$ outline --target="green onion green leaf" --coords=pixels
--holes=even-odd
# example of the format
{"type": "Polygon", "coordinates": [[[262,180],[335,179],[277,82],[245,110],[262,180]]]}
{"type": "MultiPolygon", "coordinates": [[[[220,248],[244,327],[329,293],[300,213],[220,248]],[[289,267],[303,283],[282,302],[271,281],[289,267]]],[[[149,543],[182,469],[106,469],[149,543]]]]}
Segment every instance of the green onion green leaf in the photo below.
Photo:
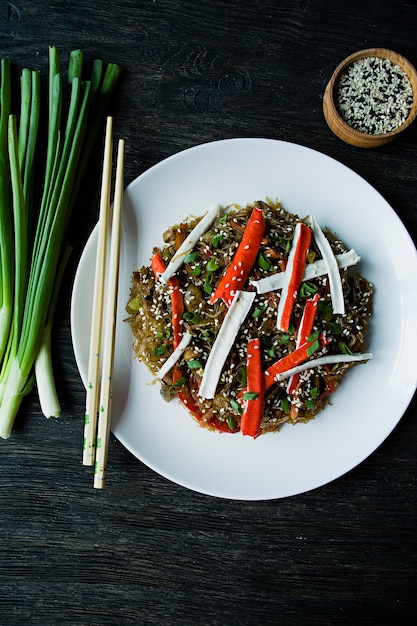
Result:
{"type": "Polygon", "coordinates": [[[194,370],[202,368],[202,366],[201,362],[197,359],[189,359],[191,360],[187,361],[187,365],[190,369],[194,370]]]}
{"type": "Polygon", "coordinates": [[[210,259],[206,265],[206,270],[211,273],[214,272],[220,267],[218,263],[214,259],[210,259]]]}
{"type": "Polygon", "coordinates": [[[199,258],[199,253],[197,252],[190,252],[192,253],[187,253],[184,258],[184,263],[188,264],[196,262],[199,258]]]}
{"type": "Polygon", "coordinates": [[[243,399],[246,400],[254,400],[258,398],[259,397],[259,393],[255,392],[245,392],[243,395],[243,399]]]}
{"type": "Polygon", "coordinates": [[[243,413],[243,409],[242,407],[236,400],[232,399],[230,402],[230,405],[234,411],[240,415],[243,413]]]}

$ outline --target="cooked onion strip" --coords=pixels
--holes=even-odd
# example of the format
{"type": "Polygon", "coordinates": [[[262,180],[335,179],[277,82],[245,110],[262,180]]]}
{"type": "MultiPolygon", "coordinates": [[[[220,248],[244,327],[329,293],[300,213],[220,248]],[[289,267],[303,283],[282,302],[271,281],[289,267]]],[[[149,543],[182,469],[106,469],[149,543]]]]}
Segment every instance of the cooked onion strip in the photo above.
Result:
{"type": "Polygon", "coordinates": [[[352,355],[346,354],[336,354],[326,355],[306,362],[300,365],[278,374],[275,376],[275,380],[278,382],[297,374],[301,373],[310,369],[324,365],[366,361],[373,358],[373,353],[357,353],[352,355]]]}
{"type": "Polygon", "coordinates": [[[191,341],[193,335],[187,331],[183,335],[180,342],[173,352],[164,363],[159,370],[156,375],[155,382],[164,378],[164,377],[178,361],[191,341]]]}
{"type": "MultiPolygon", "coordinates": [[[[280,289],[285,285],[285,276],[286,272],[282,271],[258,280],[251,281],[251,283],[256,289],[258,294],[261,294],[280,289]]],[[[312,263],[306,265],[302,281],[305,281],[325,275],[327,272],[327,265],[324,259],[320,259],[312,263]]],[[[354,249],[350,249],[349,251],[335,256],[339,268],[344,269],[356,265],[361,259],[354,249]]]]}
{"type": "Polygon", "coordinates": [[[161,274],[159,278],[161,282],[166,283],[168,280],[178,269],[182,265],[187,254],[191,252],[201,236],[206,232],[213,222],[217,215],[221,207],[217,204],[211,206],[204,216],[186,238],[170,261],[165,271],[161,274]]]}
{"type": "Polygon", "coordinates": [[[316,243],[322,255],[327,267],[327,272],[329,280],[330,292],[333,311],[334,314],[345,314],[345,304],[342,283],[337,261],[329,242],[325,236],[317,220],[316,216],[310,216],[310,223],[316,243]]]}
{"type": "Polygon", "coordinates": [[[233,345],[237,334],[250,309],[255,297],[255,292],[238,291],[234,299],[227,312],[207,360],[202,381],[199,391],[199,395],[204,398],[209,399],[214,398],[222,369],[229,353],[233,345]]]}

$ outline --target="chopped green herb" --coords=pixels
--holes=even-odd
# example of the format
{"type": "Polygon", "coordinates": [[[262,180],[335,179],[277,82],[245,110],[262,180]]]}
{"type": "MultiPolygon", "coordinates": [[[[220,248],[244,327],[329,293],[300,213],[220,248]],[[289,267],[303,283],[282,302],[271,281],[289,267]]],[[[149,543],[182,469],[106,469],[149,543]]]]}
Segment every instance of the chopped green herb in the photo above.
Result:
{"type": "Polygon", "coordinates": [[[338,342],[339,349],[340,349],[342,353],[350,355],[352,355],[352,352],[345,342],[339,341],[341,342],[338,342]]]}
{"type": "Polygon", "coordinates": [[[280,404],[281,408],[284,412],[284,413],[288,413],[290,408],[290,404],[287,398],[283,398],[280,400],[280,404]]]}
{"type": "Polygon", "coordinates": [[[140,296],[137,296],[128,301],[128,305],[129,311],[134,312],[138,311],[140,307],[141,303],[141,299],[140,296]]]}
{"type": "Polygon", "coordinates": [[[211,272],[215,272],[220,266],[219,265],[214,259],[210,259],[207,264],[206,266],[206,270],[211,273],[211,272]]]}
{"type": "Polygon", "coordinates": [[[338,323],[334,322],[328,322],[328,327],[329,331],[333,334],[341,334],[342,332],[342,328],[338,323]]]}
{"type": "Polygon", "coordinates": [[[212,343],[213,343],[214,340],[216,336],[216,332],[213,329],[209,328],[204,331],[203,336],[207,342],[212,343]]]}
{"type": "Polygon", "coordinates": [[[272,265],[269,259],[261,252],[260,252],[258,256],[258,263],[261,269],[265,270],[266,271],[270,270],[270,269],[272,265]]]}
{"type": "Polygon", "coordinates": [[[200,266],[196,265],[191,269],[191,274],[194,276],[198,276],[200,275],[202,271],[200,266]]]}
{"type": "Polygon", "coordinates": [[[153,352],[153,355],[156,356],[160,356],[166,353],[166,346],[165,344],[161,344],[155,348],[153,352]]]}
{"type": "Polygon", "coordinates": [[[333,311],[331,305],[324,303],[326,302],[320,301],[319,301],[317,306],[317,310],[323,313],[323,315],[332,315],[333,311]]]}
{"type": "Polygon", "coordinates": [[[265,306],[261,307],[258,307],[253,311],[252,316],[253,318],[257,318],[261,316],[264,312],[266,308],[265,306]]]}
{"type": "Polygon", "coordinates": [[[193,252],[186,254],[184,258],[184,263],[188,264],[193,263],[195,263],[199,258],[199,253],[197,252],[193,252]]]}
{"type": "Polygon", "coordinates": [[[201,321],[201,317],[197,314],[193,312],[186,312],[183,314],[183,318],[187,321],[193,324],[199,324],[201,321]]]}
{"type": "Polygon", "coordinates": [[[306,281],[301,283],[300,287],[299,292],[300,297],[306,298],[317,293],[318,289],[318,287],[314,284],[310,282],[306,281]]]}
{"type": "Polygon", "coordinates": [[[320,346],[320,344],[318,340],[315,340],[307,349],[307,353],[308,357],[312,356],[319,348],[320,346]]]}
{"type": "Polygon", "coordinates": [[[313,387],[310,391],[310,397],[313,399],[317,399],[320,393],[319,388],[317,387],[313,387]]]}
{"type": "Polygon", "coordinates": [[[186,362],[189,368],[193,370],[196,369],[200,369],[202,366],[201,362],[197,359],[192,359],[186,362]]]}
{"type": "Polygon", "coordinates": [[[245,385],[247,381],[246,367],[239,367],[236,373],[236,379],[240,385],[245,385]]]}
{"type": "Polygon", "coordinates": [[[159,331],[156,336],[158,340],[167,339],[169,339],[171,333],[169,329],[167,328],[162,331],[159,331]]]}
{"type": "Polygon", "coordinates": [[[259,397],[259,393],[255,392],[245,392],[243,395],[243,399],[246,400],[254,400],[258,398],[259,397]]]}
{"type": "Polygon", "coordinates": [[[174,384],[170,385],[169,390],[172,391],[176,391],[176,390],[181,388],[185,385],[186,381],[186,378],[184,377],[180,377],[174,384]]]}
{"type": "Polygon", "coordinates": [[[233,416],[229,415],[227,419],[227,424],[230,430],[234,430],[235,428],[235,421],[233,417],[233,416]]]}
{"type": "Polygon", "coordinates": [[[214,235],[211,242],[214,248],[217,248],[219,245],[223,240],[223,236],[219,233],[218,233],[214,235]]]}
{"type": "Polygon", "coordinates": [[[209,295],[211,295],[213,291],[213,288],[207,280],[206,280],[203,287],[205,292],[209,295]]]}
{"type": "Polygon", "coordinates": [[[287,240],[287,239],[280,235],[274,234],[273,236],[272,234],[272,239],[280,244],[288,254],[291,248],[291,240],[287,240]]]}
{"type": "Polygon", "coordinates": [[[314,401],[310,400],[306,400],[305,404],[307,409],[312,410],[315,408],[315,404],[314,401]]]}
{"type": "Polygon", "coordinates": [[[243,414],[243,410],[242,406],[235,400],[233,398],[230,402],[230,404],[233,410],[240,415],[243,414]]]}

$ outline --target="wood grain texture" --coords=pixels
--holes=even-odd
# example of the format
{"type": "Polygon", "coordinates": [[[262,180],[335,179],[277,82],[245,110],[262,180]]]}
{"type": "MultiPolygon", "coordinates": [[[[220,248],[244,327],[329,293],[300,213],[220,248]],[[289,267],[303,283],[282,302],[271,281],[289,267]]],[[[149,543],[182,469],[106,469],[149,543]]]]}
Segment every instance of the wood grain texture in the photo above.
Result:
{"type": "MultiPolygon", "coordinates": [[[[48,421],[40,415],[36,393],[25,399],[11,439],[0,443],[0,623],[11,625],[229,625],[412,625],[417,611],[416,490],[417,403],[414,399],[397,428],[376,452],[347,476],[312,492],[284,500],[248,503],[209,498],[171,483],[136,460],[111,436],[107,488],[102,492],[93,491],[91,473],[81,466],[81,447],[85,395],[72,352],[69,316],[72,283],[78,259],[98,216],[101,145],[96,146],[68,234],[74,249],[60,299],[54,335],[56,375],[63,412],[59,420],[48,421]]],[[[126,185],[158,161],[178,151],[208,141],[233,137],[268,137],[304,144],[343,162],[375,186],[392,205],[416,242],[417,238],[417,129],[414,123],[396,142],[366,152],[344,143],[329,130],[322,113],[322,95],[334,69],[341,60],[356,50],[374,46],[395,49],[417,66],[417,9],[414,2],[375,0],[336,3],[325,0],[250,1],[204,0],[120,0],[116,2],[19,0],[0,3],[0,52],[18,66],[38,68],[46,81],[48,44],[58,45],[64,60],[72,48],[82,47],[87,63],[99,55],[124,67],[123,79],[110,107],[115,119],[115,135],[126,138],[125,177],[126,185]]]]}

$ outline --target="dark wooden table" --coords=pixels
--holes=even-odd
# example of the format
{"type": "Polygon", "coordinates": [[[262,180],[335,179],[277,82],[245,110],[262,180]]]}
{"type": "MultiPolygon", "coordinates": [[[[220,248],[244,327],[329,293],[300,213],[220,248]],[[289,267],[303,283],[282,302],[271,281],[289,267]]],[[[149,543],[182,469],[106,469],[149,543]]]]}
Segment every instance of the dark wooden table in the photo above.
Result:
{"type": "MultiPolygon", "coordinates": [[[[93,490],[91,474],[81,464],[84,392],[72,351],[69,316],[72,282],[81,252],[98,216],[100,153],[97,147],[76,209],[80,219],[69,228],[74,251],[60,299],[54,337],[54,355],[62,412],[60,419],[47,421],[41,414],[35,392],[24,401],[11,438],[0,442],[0,623],[48,625],[138,624],[219,625],[401,625],[414,623],[417,612],[416,488],[417,405],[415,399],[392,434],[364,463],[338,480],[314,491],[286,499],[254,502],[218,499],[192,492],[161,477],[133,457],[111,435],[108,484],[104,491],[93,490]]],[[[322,96],[333,69],[345,56],[361,48],[380,46],[397,50],[417,66],[417,4],[392,0],[353,0],[341,3],[324,0],[249,1],[205,0],[32,1],[0,2],[0,52],[19,67],[39,68],[46,81],[49,44],[58,45],[64,60],[72,48],[82,47],[87,63],[98,56],[124,66],[124,75],[112,104],[116,134],[126,139],[126,184],[168,155],[203,142],[234,137],[268,137],[302,144],[334,157],[364,177],[391,203],[415,241],[417,236],[417,124],[391,145],[366,151],[345,145],[330,132],[322,115],[322,96]]]]}

